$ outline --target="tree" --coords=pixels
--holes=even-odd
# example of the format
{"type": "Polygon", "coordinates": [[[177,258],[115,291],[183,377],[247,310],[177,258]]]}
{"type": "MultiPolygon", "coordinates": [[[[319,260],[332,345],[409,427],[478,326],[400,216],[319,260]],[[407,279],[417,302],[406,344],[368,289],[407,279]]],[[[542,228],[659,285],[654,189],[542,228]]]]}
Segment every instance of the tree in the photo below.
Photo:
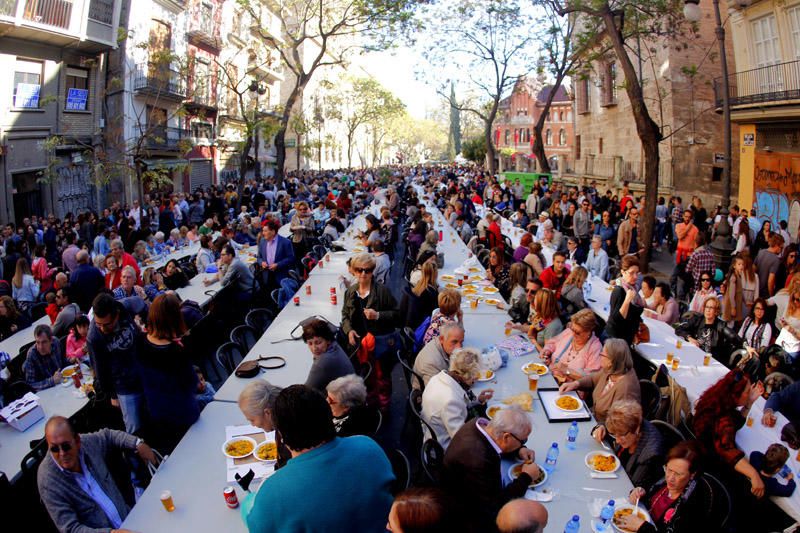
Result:
{"type": "Polygon", "coordinates": [[[352,167],[352,153],[355,136],[358,130],[366,126],[388,121],[405,111],[405,106],[394,94],[385,88],[374,77],[346,77],[341,80],[340,89],[331,93],[328,98],[329,110],[329,117],[340,120],[345,125],[347,164],[348,168],[352,167]]]}
{"type": "Polygon", "coordinates": [[[450,107],[448,147],[448,160],[453,161],[457,155],[461,153],[462,146],[461,131],[461,116],[457,103],[455,92],[455,84],[451,81],[451,90],[449,100],[450,107]]]}
{"type": "Polygon", "coordinates": [[[436,46],[426,48],[423,53],[433,70],[444,72],[459,80],[461,85],[467,87],[471,97],[460,103],[453,101],[444,91],[444,87],[438,87],[439,94],[460,111],[466,111],[474,114],[481,119],[487,152],[486,165],[491,174],[496,170],[495,156],[496,152],[493,136],[493,123],[496,118],[500,101],[507,92],[530,69],[529,50],[533,45],[532,20],[529,8],[523,8],[520,0],[465,0],[461,1],[447,0],[439,3],[438,8],[425,10],[423,21],[430,35],[426,42],[435,42],[436,46]]]}
{"type": "Polygon", "coordinates": [[[477,136],[466,140],[463,144],[462,149],[463,156],[468,160],[479,163],[485,159],[486,155],[486,140],[484,136],[477,136]]]}
{"type": "MultiPolygon", "coordinates": [[[[280,36],[274,34],[270,28],[259,28],[260,36],[278,51],[288,79],[284,83],[288,86],[287,97],[280,114],[279,125],[274,141],[276,149],[276,179],[282,181],[286,153],[285,138],[291,116],[302,97],[304,90],[318,69],[330,66],[345,64],[348,56],[368,42],[373,48],[386,47],[391,43],[394,31],[410,23],[413,0],[284,0],[276,4],[274,14],[280,24],[280,36]]],[[[239,0],[256,20],[261,20],[257,13],[258,6],[249,0],[239,0]]]]}
{"type": "Polygon", "coordinates": [[[587,50],[580,58],[583,63],[588,64],[601,57],[607,49],[612,51],[620,65],[624,78],[623,86],[630,102],[637,133],[643,148],[645,172],[645,210],[641,219],[640,239],[647,251],[652,241],[658,192],[659,161],[659,144],[663,137],[659,126],[650,115],[644,96],[643,87],[630,56],[633,52],[627,41],[638,37],[651,42],[658,38],[670,40],[682,31],[684,20],[682,13],[683,2],[679,0],[662,0],[645,3],[622,0],[611,2],[604,0],[570,0],[568,4],[558,0],[545,0],[551,3],[552,10],[562,17],[568,15],[574,20],[577,16],[580,29],[576,31],[576,38],[581,48],[586,44],[587,50]],[[593,53],[587,52],[591,45],[593,53]]]}
{"type": "Polygon", "coordinates": [[[431,159],[441,159],[446,149],[447,141],[447,130],[441,125],[427,119],[417,119],[404,112],[395,118],[390,125],[386,143],[387,148],[394,151],[397,158],[401,164],[419,164],[431,159]]]}

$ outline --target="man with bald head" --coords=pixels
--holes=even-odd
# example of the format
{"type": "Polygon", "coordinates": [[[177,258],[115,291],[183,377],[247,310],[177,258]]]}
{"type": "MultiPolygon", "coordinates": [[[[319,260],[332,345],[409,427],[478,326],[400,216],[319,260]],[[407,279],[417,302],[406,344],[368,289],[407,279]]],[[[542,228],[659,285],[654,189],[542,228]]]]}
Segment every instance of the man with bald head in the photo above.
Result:
{"type": "Polygon", "coordinates": [[[54,416],[49,419],[45,427],[45,436],[49,452],[39,466],[37,477],[40,496],[58,531],[100,531],[123,532],[119,528],[130,510],[121,492],[114,482],[106,463],[106,458],[112,450],[134,450],[142,460],[155,464],[156,460],[152,449],[136,436],[120,431],[105,429],[94,433],[79,435],[66,417],[54,416]]]}
{"type": "Polygon", "coordinates": [[[498,514],[496,521],[497,528],[500,533],[543,533],[548,521],[548,513],[545,507],[539,502],[519,498],[510,501],[503,506],[498,514]]]}
{"type": "Polygon", "coordinates": [[[76,254],[77,267],[72,271],[70,279],[70,286],[74,297],[74,301],[80,308],[82,312],[87,313],[95,296],[103,289],[105,280],[104,276],[100,270],[91,264],[89,254],[86,250],[82,249],[76,254]]]}

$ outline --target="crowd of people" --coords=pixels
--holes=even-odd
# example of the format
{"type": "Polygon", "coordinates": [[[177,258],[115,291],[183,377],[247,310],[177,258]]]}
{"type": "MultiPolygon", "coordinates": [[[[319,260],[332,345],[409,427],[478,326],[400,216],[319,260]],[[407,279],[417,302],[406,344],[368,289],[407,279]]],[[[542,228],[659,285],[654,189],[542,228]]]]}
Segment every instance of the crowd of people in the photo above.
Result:
{"type": "MultiPolygon", "coordinates": [[[[549,519],[545,506],[522,498],[539,471],[527,442],[535,437],[528,414],[517,408],[504,409],[489,420],[485,411],[493,390],[472,391],[480,373],[479,351],[466,345],[460,291],[439,286],[443,253],[428,202],[433,203],[486,269],[486,276],[507,300],[508,328],[526,334],[564,392],[579,391],[598,423],[590,435],[614,449],[635,488],[629,498],[648,508],[653,524],[632,516],[623,519],[629,531],[648,532],[718,531],[706,510],[714,492],[703,473],[711,472],[728,486],[735,509],[766,508],[765,495],[789,495],[795,487],[775,481],[789,454],[781,443],[747,458],[734,440],[756,398],[771,392],[762,424],[773,424],[779,411],[793,422],[800,414],[797,359],[800,354],[800,275],[796,241],[784,230],[772,232],[768,222],[752,236],[746,210],[732,209],[729,220],[736,248],[727,273],[721,272],[707,244],[720,226],[721,215],[707,213],[698,197],[684,210],[681,198],[659,199],[653,243],[643,243],[639,219],[644,200],[624,185],[619,195],[599,192],[595,183],[580,187],[542,179],[529,190],[469,166],[346,172],[297,173],[278,186],[271,178],[186,194],[151,194],[127,207],[116,203],[102,212],[25,220],[21,227],[5,226],[0,294],[0,335],[8,338],[39,320],[24,359],[22,380],[37,391],[62,383],[61,370],[77,361],[93,368],[95,393],[119,412],[121,429],[80,434],[71,420],[54,416],[44,431],[49,452],[39,469],[39,493],[56,527],[63,532],[97,527],[118,531],[132,504],[110,480],[102,460],[108,448],[129,450],[144,462],[156,462],[153,449],[170,454],[216,392],[183,342],[204,312],[175,293],[203,272],[205,283],[235,287],[233,306],[249,310],[259,298],[253,288],[296,290],[316,243],[334,244],[355,215],[365,213],[366,228],[357,238],[366,251],[350,257],[339,327],[317,318],[304,322],[302,336],[313,362],[305,382],[281,388],[256,379],[241,392],[237,405],[251,425],[277,433],[277,470],[241,507],[249,531],[340,530],[542,532],[549,519]],[[693,433],[679,442],[669,442],[648,417],[635,364],[635,345],[647,334],[644,317],[674,325],[676,333],[731,368],[725,377],[702,395],[683,426],[693,433]],[[407,350],[412,392],[425,425],[421,438],[436,442],[444,455],[438,484],[396,491],[392,465],[375,438],[383,417],[391,416],[392,374],[398,350],[407,350]],[[642,274],[651,250],[674,249],[677,264],[670,283],[642,274]],[[586,285],[593,276],[612,283],[607,321],[600,318],[586,305],[586,285]],[[509,484],[502,483],[501,458],[524,461],[520,475],[509,484]],[[524,231],[516,249],[502,232],[503,217],[524,231]],[[191,246],[188,260],[156,261],[191,246]],[[239,258],[252,245],[257,260],[252,267],[239,258]],[[278,234],[287,225],[290,238],[278,234]],[[377,200],[377,211],[364,211],[377,200]]],[[[740,531],[757,531],[743,512],[740,531]]]]}

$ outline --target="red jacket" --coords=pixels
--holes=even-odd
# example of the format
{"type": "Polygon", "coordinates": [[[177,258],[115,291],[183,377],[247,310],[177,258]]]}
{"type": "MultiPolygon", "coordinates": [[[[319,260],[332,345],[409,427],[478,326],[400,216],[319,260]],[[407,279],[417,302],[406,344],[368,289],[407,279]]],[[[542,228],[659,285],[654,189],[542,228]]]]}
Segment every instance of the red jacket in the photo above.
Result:
{"type": "Polygon", "coordinates": [[[559,298],[562,286],[569,273],[568,269],[565,267],[563,277],[559,278],[554,271],[553,267],[551,266],[543,270],[539,278],[542,283],[543,287],[552,290],[556,293],[556,297],[559,298]]]}

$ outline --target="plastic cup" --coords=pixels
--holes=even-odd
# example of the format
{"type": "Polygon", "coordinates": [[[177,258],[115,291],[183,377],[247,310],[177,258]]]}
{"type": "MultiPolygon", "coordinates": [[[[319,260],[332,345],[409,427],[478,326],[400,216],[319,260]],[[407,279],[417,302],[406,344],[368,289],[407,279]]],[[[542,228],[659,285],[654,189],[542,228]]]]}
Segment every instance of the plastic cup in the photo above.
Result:
{"type": "Polygon", "coordinates": [[[676,342],[676,347],[677,349],[681,349],[683,344],[681,339],[678,339],[676,342]]]}
{"type": "Polygon", "coordinates": [[[512,330],[512,328],[510,327],[506,327],[505,330],[505,335],[508,336],[511,334],[512,330]]]}
{"type": "Polygon", "coordinates": [[[677,371],[679,367],[680,362],[680,358],[678,357],[673,357],[672,361],[672,365],[671,367],[673,371],[677,371]]]}
{"type": "Polygon", "coordinates": [[[666,355],[666,361],[667,365],[671,365],[673,361],[674,355],[672,352],[668,352],[666,355]]]}
{"type": "Polygon", "coordinates": [[[173,512],[175,509],[175,507],[170,490],[166,490],[161,493],[160,498],[162,504],[167,512],[173,512]]]}
{"type": "Polygon", "coordinates": [[[295,296],[293,299],[294,305],[299,306],[300,302],[300,300],[299,296],[295,296]]]}
{"type": "Polygon", "coordinates": [[[470,301],[470,305],[471,309],[477,309],[478,305],[478,300],[476,299],[474,299],[470,301]]]}
{"type": "Polygon", "coordinates": [[[532,373],[528,373],[528,380],[529,390],[532,391],[536,391],[538,387],[539,378],[539,374],[535,372],[530,372],[532,373]]]}
{"type": "Polygon", "coordinates": [[[752,427],[754,422],[754,420],[752,416],[748,416],[746,422],[747,427],[752,427]]]}
{"type": "Polygon", "coordinates": [[[704,366],[709,366],[712,358],[712,354],[710,353],[705,353],[704,356],[704,363],[703,361],[704,366]]]}

